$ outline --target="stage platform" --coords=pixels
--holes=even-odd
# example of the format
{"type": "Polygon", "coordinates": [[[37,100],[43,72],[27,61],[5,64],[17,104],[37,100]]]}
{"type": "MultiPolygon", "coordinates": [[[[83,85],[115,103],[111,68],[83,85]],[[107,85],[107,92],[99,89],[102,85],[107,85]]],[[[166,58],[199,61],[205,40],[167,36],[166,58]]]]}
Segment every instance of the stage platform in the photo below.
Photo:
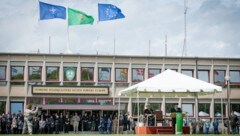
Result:
{"type": "MultiPolygon", "coordinates": [[[[136,127],[135,131],[137,135],[138,134],[173,134],[174,132],[172,127],[170,126],[142,126],[140,127],[136,127]]],[[[183,128],[183,134],[190,134],[190,127],[188,126],[184,127],[183,128]]]]}

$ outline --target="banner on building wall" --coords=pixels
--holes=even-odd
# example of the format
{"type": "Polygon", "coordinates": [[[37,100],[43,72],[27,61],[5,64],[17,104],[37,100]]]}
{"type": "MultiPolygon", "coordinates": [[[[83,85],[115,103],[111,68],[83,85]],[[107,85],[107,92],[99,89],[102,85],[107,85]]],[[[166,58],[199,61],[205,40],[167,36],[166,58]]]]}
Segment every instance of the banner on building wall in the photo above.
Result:
{"type": "Polygon", "coordinates": [[[32,86],[32,94],[54,94],[58,95],[59,94],[70,94],[68,95],[74,94],[91,95],[108,95],[109,93],[109,89],[108,87],[96,86],[91,87],[73,86],[63,87],[65,86],[58,87],[60,86],[32,86]]]}

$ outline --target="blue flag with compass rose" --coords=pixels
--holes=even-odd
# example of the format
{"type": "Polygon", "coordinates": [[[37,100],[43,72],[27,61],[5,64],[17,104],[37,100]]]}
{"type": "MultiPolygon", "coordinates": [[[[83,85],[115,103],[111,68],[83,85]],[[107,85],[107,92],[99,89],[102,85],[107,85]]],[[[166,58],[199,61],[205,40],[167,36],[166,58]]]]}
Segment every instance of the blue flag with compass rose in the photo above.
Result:
{"type": "Polygon", "coordinates": [[[98,4],[98,11],[99,21],[103,21],[112,20],[118,19],[125,18],[124,14],[122,13],[120,8],[116,7],[115,5],[109,4],[98,4]]]}
{"type": "Polygon", "coordinates": [[[42,2],[39,2],[40,10],[40,20],[51,19],[57,18],[66,19],[66,8],[62,6],[53,5],[42,2]]]}

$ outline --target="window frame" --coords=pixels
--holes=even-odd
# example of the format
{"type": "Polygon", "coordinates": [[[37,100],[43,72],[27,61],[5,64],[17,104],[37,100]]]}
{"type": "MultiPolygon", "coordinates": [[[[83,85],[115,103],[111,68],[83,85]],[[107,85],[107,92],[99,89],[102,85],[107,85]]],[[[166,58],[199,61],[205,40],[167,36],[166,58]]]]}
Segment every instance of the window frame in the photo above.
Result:
{"type": "Polygon", "coordinates": [[[231,72],[238,72],[239,74],[239,82],[232,82],[231,79],[230,79],[230,83],[233,84],[240,84],[240,70],[230,70],[229,73],[230,78],[231,78],[231,72]]]}
{"type": "Polygon", "coordinates": [[[39,97],[28,97],[27,100],[27,104],[33,104],[29,102],[31,101],[29,100],[40,100],[40,104],[43,104],[43,98],[39,97]]]}
{"type": "Polygon", "coordinates": [[[203,69],[197,70],[197,76],[198,74],[197,79],[198,79],[202,81],[207,82],[201,79],[199,79],[199,74],[200,76],[199,72],[203,71],[201,72],[206,71],[208,74],[208,82],[206,83],[210,83],[210,70],[203,69]]]}
{"type": "Polygon", "coordinates": [[[7,66],[3,65],[0,65],[0,67],[4,67],[5,68],[5,72],[4,79],[1,79],[0,77],[0,81],[6,81],[7,72],[6,74],[7,70],[6,72],[7,69],[7,66]]]}
{"type": "Polygon", "coordinates": [[[120,83],[124,83],[128,82],[128,68],[115,68],[115,78],[115,82],[120,83]],[[117,72],[116,71],[119,69],[121,72],[121,69],[126,69],[127,70],[126,79],[127,80],[117,80],[117,72]]]}
{"type": "MultiPolygon", "coordinates": [[[[133,83],[137,83],[141,82],[145,80],[145,75],[144,77],[145,73],[144,75],[145,71],[145,68],[132,68],[132,72],[131,75],[132,73],[132,78],[131,78],[133,83]],[[143,80],[136,81],[138,80],[135,81],[133,78],[133,70],[137,70],[135,71],[138,73],[137,71],[139,70],[143,70],[141,71],[143,72],[141,76],[143,77],[143,80]]],[[[139,74],[137,74],[137,75],[138,75],[139,74]]]]}
{"type": "Polygon", "coordinates": [[[55,104],[61,104],[61,98],[45,98],[45,104],[51,104],[47,102],[50,100],[58,100],[58,103],[52,103],[55,104]]]}
{"type": "Polygon", "coordinates": [[[42,66],[28,66],[28,80],[31,81],[39,81],[37,82],[42,81],[42,66]],[[30,67],[39,67],[40,69],[40,79],[31,79],[30,76],[30,67]]]}
{"type": "Polygon", "coordinates": [[[111,67],[98,67],[98,82],[111,82],[111,71],[111,67]],[[110,79],[108,80],[101,80],[100,77],[100,71],[99,73],[100,69],[102,69],[103,68],[108,68],[110,71],[109,70],[110,79]]]}
{"type": "Polygon", "coordinates": [[[210,117],[211,109],[210,105],[211,107],[210,103],[198,103],[198,113],[197,116],[200,117],[210,117]],[[208,112],[209,116],[199,116],[200,109],[199,108],[200,108],[200,104],[205,104],[209,105],[209,114],[208,112]]]}
{"type": "Polygon", "coordinates": [[[81,81],[82,82],[93,82],[94,80],[94,67],[81,67],[81,78],[80,77],[81,81]],[[92,69],[92,80],[83,80],[83,76],[82,75],[83,75],[82,71],[83,73],[83,69],[87,69],[85,68],[92,69]]]}
{"type": "Polygon", "coordinates": [[[12,66],[10,68],[11,71],[10,76],[11,81],[15,81],[14,82],[18,81],[22,82],[20,81],[24,81],[24,68],[26,67],[22,66],[12,66]],[[14,67],[22,67],[23,68],[22,72],[23,70],[22,78],[20,79],[12,79],[12,74],[13,76],[12,72],[12,68],[14,67]]]}
{"type": "MultiPolygon", "coordinates": [[[[151,78],[150,75],[150,70],[158,70],[159,72],[157,75],[161,73],[161,69],[153,68],[149,68],[148,71],[148,78],[151,78]]],[[[153,76],[152,77],[157,76],[155,75],[153,76]]]]}
{"type": "MultiPolygon", "coordinates": [[[[192,69],[182,69],[181,72],[181,74],[187,75],[182,72],[184,71],[190,71],[192,74],[191,78],[192,77],[194,77],[194,70],[192,69]]],[[[188,74],[187,76],[189,76],[188,74]]]]}
{"type": "Polygon", "coordinates": [[[60,69],[59,71],[60,67],[58,66],[46,66],[46,82],[59,82],[60,76],[60,69]],[[48,72],[47,74],[48,68],[51,68],[49,67],[53,67],[57,68],[57,72],[58,74],[57,79],[48,79],[48,72]]]}
{"type": "MultiPolygon", "coordinates": [[[[192,115],[187,116],[189,117],[194,117],[195,113],[194,112],[194,104],[192,103],[182,103],[182,105],[187,104],[193,105],[192,106],[192,115]]],[[[181,109],[183,110],[183,108],[181,109]]],[[[185,111],[183,111],[183,112],[184,112],[185,111]]]]}
{"type": "Polygon", "coordinates": [[[216,69],[214,70],[213,71],[213,78],[214,84],[221,85],[225,85],[225,78],[223,82],[217,82],[215,81],[216,77],[215,79],[215,73],[218,71],[223,71],[224,73],[224,79],[226,75],[226,71],[224,70],[220,70],[216,69]]]}

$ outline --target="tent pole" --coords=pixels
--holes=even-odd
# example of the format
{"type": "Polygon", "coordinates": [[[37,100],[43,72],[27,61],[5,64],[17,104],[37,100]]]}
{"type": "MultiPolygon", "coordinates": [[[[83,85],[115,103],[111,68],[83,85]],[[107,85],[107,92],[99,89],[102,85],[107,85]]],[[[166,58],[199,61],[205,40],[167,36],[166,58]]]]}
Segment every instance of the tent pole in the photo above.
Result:
{"type": "Polygon", "coordinates": [[[119,126],[120,114],[120,97],[119,95],[118,106],[118,123],[117,130],[117,134],[119,134],[119,126]]]}
{"type": "Polygon", "coordinates": [[[222,126],[222,135],[223,133],[224,127],[223,114],[223,92],[222,90],[221,97],[221,112],[222,126]]]}

